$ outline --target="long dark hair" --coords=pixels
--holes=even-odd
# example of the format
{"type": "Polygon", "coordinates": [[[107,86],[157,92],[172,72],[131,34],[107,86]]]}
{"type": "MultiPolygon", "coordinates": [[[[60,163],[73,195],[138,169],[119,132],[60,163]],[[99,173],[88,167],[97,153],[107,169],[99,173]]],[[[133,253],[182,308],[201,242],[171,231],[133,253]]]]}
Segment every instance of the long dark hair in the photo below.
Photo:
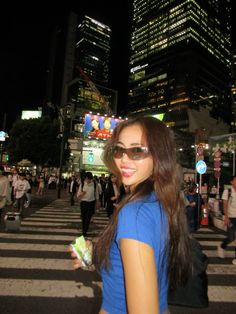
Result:
{"type": "Polygon", "coordinates": [[[157,198],[166,212],[168,223],[168,229],[169,245],[167,249],[169,262],[169,283],[171,288],[187,279],[191,264],[189,239],[184,206],[181,201],[180,184],[179,176],[177,172],[176,155],[173,135],[163,122],[151,117],[137,117],[119,123],[115,129],[111,139],[107,144],[104,151],[103,159],[107,167],[121,180],[121,175],[115,164],[112,153],[112,149],[118,141],[120,133],[124,128],[135,124],[140,126],[143,132],[143,137],[153,159],[153,174],[146,180],[135,187],[134,191],[130,194],[126,198],[114,213],[110,222],[95,245],[94,256],[94,261],[97,268],[104,267],[109,269],[109,254],[110,248],[116,229],[119,211],[126,202],[142,197],[148,194],[152,191],[156,192],[157,198]]]}

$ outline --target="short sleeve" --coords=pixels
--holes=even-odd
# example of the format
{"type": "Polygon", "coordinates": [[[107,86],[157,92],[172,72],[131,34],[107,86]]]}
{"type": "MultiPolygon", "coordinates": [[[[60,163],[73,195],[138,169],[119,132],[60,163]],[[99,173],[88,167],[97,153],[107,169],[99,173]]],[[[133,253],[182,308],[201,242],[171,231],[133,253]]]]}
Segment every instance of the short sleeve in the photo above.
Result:
{"type": "Polygon", "coordinates": [[[222,194],[222,200],[226,200],[227,202],[228,198],[228,193],[229,193],[227,189],[225,189],[222,194]]]}
{"type": "Polygon", "coordinates": [[[133,203],[129,203],[122,208],[119,214],[118,221],[116,239],[118,246],[120,245],[120,239],[124,238],[131,239],[146,243],[152,247],[154,247],[154,235],[156,232],[156,213],[159,212],[157,202],[153,203],[131,202],[133,203]]]}

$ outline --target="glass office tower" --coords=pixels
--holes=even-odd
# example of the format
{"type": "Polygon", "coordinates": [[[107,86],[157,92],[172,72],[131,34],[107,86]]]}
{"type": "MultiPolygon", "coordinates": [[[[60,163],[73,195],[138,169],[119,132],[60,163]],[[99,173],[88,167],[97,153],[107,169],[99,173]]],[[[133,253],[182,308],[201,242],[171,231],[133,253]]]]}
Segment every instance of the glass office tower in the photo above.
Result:
{"type": "Polygon", "coordinates": [[[109,65],[111,45],[111,29],[106,25],[90,17],[86,16],[78,27],[78,39],[76,45],[76,64],[80,66],[84,72],[88,75],[93,82],[101,85],[108,86],[108,79],[109,65]]]}
{"type": "Polygon", "coordinates": [[[108,88],[111,44],[111,29],[106,25],[88,16],[85,16],[77,28],[77,39],[75,47],[75,54],[74,77],[73,83],[68,88],[68,99],[72,107],[73,123],[81,122],[84,118],[84,113],[93,112],[104,114],[115,114],[117,105],[117,91],[108,88]]]}
{"type": "Polygon", "coordinates": [[[231,88],[232,104],[232,108],[231,112],[232,112],[231,126],[231,130],[232,132],[236,132],[236,50],[233,50],[232,53],[232,83],[231,88]]]}
{"type": "Polygon", "coordinates": [[[231,29],[230,24],[231,5],[229,0],[133,0],[133,17],[130,62],[129,91],[129,113],[165,113],[170,125],[174,127],[183,128],[187,125],[187,117],[185,113],[187,108],[197,108],[203,106],[209,109],[213,117],[219,117],[229,122],[230,110],[230,82],[231,62],[230,49],[231,45],[230,36],[231,29]]]}

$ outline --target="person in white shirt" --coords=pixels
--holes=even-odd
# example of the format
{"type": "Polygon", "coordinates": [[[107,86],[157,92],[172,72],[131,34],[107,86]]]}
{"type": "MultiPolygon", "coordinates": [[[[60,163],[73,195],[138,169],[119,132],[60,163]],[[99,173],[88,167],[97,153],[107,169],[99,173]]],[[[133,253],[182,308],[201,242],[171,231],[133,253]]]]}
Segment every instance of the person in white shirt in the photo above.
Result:
{"type": "Polygon", "coordinates": [[[81,183],[78,191],[77,196],[80,201],[81,216],[82,222],[82,232],[83,236],[87,236],[87,234],[92,216],[93,215],[95,211],[95,207],[99,205],[99,197],[98,190],[96,184],[97,183],[93,180],[93,176],[91,172],[86,172],[84,182],[81,183]]]}
{"type": "Polygon", "coordinates": [[[14,187],[16,183],[19,178],[18,171],[15,169],[14,168],[12,173],[11,180],[11,188],[12,186],[11,197],[12,201],[15,201],[14,187]]]}
{"type": "Polygon", "coordinates": [[[26,175],[25,173],[21,173],[19,174],[19,178],[16,182],[14,188],[14,192],[15,198],[17,201],[17,207],[19,212],[23,217],[23,213],[24,205],[27,199],[26,194],[31,187],[29,183],[26,179],[26,175]]]}
{"type": "MultiPolygon", "coordinates": [[[[230,182],[231,186],[229,189],[225,189],[223,192],[222,196],[224,213],[224,223],[227,227],[227,235],[226,237],[218,247],[218,255],[220,258],[224,258],[225,252],[224,250],[226,249],[227,245],[235,240],[236,224],[236,176],[233,176],[230,182]]],[[[232,262],[235,266],[236,264],[236,259],[235,258],[232,262]]]]}
{"type": "Polygon", "coordinates": [[[11,198],[10,185],[8,178],[4,175],[4,168],[1,164],[0,166],[0,222],[1,224],[2,213],[5,206],[11,202],[11,198]]]}

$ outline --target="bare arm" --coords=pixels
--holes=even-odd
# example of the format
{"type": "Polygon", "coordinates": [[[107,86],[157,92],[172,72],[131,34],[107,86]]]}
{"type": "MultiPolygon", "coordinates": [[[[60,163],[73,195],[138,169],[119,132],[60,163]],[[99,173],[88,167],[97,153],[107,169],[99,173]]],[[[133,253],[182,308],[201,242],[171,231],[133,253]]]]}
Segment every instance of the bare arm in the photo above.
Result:
{"type": "Polygon", "coordinates": [[[158,284],[157,279],[157,275],[154,254],[153,249],[148,245],[142,242],[130,239],[121,239],[120,244],[122,260],[124,268],[124,272],[126,293],[128,310],[128,314],[141,314],[145,313],[154,314],[159,314],[158,284]]]}

